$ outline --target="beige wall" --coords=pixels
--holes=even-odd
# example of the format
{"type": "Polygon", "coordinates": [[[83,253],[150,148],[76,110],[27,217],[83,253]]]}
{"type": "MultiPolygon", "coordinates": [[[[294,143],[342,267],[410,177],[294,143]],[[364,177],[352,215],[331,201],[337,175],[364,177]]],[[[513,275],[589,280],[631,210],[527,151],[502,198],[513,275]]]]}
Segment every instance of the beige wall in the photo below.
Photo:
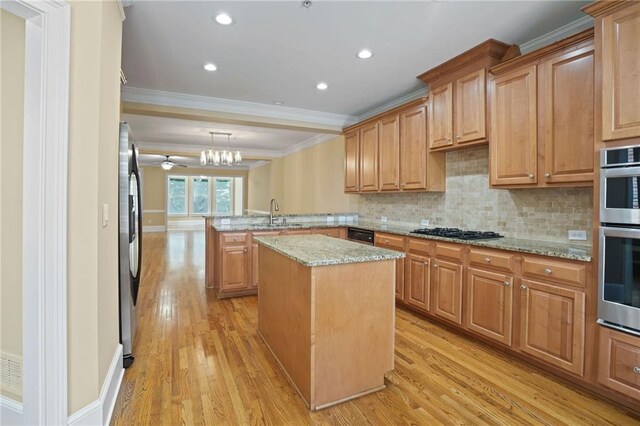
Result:
{"type": "Polygon", "coordinates": [[[329,141],[272,161],[265,165],[249,170],[249,180],[248,209],[254,211],[268,211],[270,198],[275,198],[279,201],[280,213],[323,213],[354,212],[358,210],[358,196],[344,194],[344,138],[340,136],[329,141]]]}
{"type": "MultiPolygon", "coordinates": [[[[24,81],[25,71],[25,20],[0,9],[0,29],[1,33],[0,56],[0,133],[1,137],[0,156],[0,232],[2,236],[0,250],[0,351],[21,358],[23,353],[22,344],[22,176],[23,142],[24,81]]],[[[13,394],[3,390],[3,394],[21,401],[21,395],[13,394]]]]}
{"type": "MultiPolygon", "coordinates": [[[[167,187],[167,175],[204,176],[239,177],[243,177],[243,201],[245,206],[247,206],[247,198],[248,172],[244,170],[214,170],[203,168],[191,168],[185,169],[179,168],[175,168],[170,171],[166,171],[158,166],[143,166],[143,187],[142,191],[143,201],[143,226],[166,226],[166,203],[167,187]],[[153,210],[160,210],[163,212],[153,212],[153,210]]],[[[171,220],[179,220],[182,218],[175,218],[171,220]]],[[[182,219],[193,219],[188,217],[182,219]]],[[[195,218],[200,218],[198,214],[195,218]]]]}
{"type": "Polygon", "coordinates": [[[117,162],[119,109],[119,74],[122,24],[117,5],[114,1],[99,2],[75,0],[71,2],[71,34],[70,77],[68,233],[68,358],[69,414],[74,412],[97,399],[109,365],[119,342],[118,284],[117,270],[118,246],[117,162]],[[102,229],[101,212],[103,203],[109,206],[110,222],[108,227],[102,229]]]}

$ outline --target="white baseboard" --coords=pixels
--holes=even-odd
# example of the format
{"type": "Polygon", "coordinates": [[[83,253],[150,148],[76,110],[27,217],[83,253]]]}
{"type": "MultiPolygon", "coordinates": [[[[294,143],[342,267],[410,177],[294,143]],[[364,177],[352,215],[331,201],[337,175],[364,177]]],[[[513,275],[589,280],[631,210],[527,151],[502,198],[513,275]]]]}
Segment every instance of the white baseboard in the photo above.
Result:
{"type": "Polygon", "coordinates": [[[123,348],[121,344],[118,344],[111,363],[100,392],[99,399],[89,404],[68,417],[68,425],[79,426],[88,426],[109,425],[119,390],[121,385],[124,373],[123,360],[123,348]]]}
{"type": "Polygon", "coordinates": [[[143,226],[143,233],[150,232],[165,232],[166,230],[166,226],[143,226]]]}
{"type": "Polygon", "coordinates": [[[23,407],[21,403],[10,398],[0,395],[0,424],[4,426],[23,425],[23,407]]]}
{"type": "Polygon", "coordinates": [[[180,220],[168,221],[167,230],[203,230],[205,224],[203,219],[192,219],[188,220],[180,220]]]}

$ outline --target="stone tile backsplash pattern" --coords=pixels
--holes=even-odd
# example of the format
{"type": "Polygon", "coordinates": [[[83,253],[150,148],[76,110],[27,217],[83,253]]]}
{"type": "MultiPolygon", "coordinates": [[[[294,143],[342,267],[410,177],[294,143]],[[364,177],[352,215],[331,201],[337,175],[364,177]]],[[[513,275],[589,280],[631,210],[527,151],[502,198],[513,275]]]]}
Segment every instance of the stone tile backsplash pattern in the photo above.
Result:
{"type": "Polygon", "coordinates": [[[447,172],[446,193],[417,193],[365,194],[360,196],[359,215],[361,219],[380,220],[380,216],[387,216],[389,221],[419,223],[421,219],[428,219],[431,226],[459,227],[464,229],[498,231],[509,237],[559,242],[567,242],[567,232],[571,229],[586,230],[589,242],[592,236],[593,200],[592,188],[555,188],[506,190],[489,188],[489,156],[487,147],[448,152],[446,162],[447,172]]]}

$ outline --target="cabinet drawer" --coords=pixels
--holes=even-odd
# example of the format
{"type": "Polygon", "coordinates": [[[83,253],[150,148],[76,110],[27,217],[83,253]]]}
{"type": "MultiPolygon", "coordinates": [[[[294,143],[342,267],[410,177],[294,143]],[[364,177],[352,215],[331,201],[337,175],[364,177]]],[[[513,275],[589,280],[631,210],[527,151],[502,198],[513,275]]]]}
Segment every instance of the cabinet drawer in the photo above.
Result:
{"type": "Polygon", "coordinates": [[[222,244],[244,244],[246,241],[247,237],[247,233],[226,233],[222,234],[221,239],[222,244]]]}
{"type": "Polygon", "coordinates": [[[339,228],[319,228],[313,230],[312,234],[324,235],[336,238],[341,238],[341,229],[339,228]]]}
{"type": "Polygon", "coordinates": [[[462,258],[464,246],[462,245],[457,245],[441,243],[436,243],[436,247],[435,251],[436,257],[441,258],[446,258],[458,261],[462,261],[462,258]]]}
{"type": "Polygon", "coordinates": [[[419,239],[409,239],[408,248],[409,252],[419,253],[425,255],[430,255],[433,250],[434,243],[425,240],[419,239]]]}
{"type": "Polygon", "coordinates": [[[513,255],[504,252],[472,248],[471,247],[469,260],[471,265],[479,267],[486,267],[512,272],[513,270],[513,255]]]}
{"type": "Polygon", "coordinates": [[[581,287],[585,287],[586,283],[586,276],[587,264],[582,264],[572,263],[557,261],[549,259],[542,259],[529,257],[525,257],[523,261],[522,268],[523,275],[542,278],[581,287]]]}
{"type": "Polygon", "coordinates": [[[623,394],[636,399],[640,401],[640,337],[636,337],[625,333],[618,332],[604,327],[600,327],[600,335],[598,365],[598,381],[604,385],[623,394]]]}
{"type": "Polygon", "coordinates": [[[389,247],[404,251],[404,238],[399,236],[381,233],[375,233],[375,242],[389,247]]]}

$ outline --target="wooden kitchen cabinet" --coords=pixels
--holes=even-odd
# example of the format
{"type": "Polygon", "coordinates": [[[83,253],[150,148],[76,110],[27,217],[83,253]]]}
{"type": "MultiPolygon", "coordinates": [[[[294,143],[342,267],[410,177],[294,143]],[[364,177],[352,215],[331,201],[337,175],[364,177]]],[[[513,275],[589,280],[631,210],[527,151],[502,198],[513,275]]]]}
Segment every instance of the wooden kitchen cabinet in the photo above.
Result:
{"type": "Polygon", "coordinates": [[[312,230],[312,234],[315,234],[328,236],[336,238],[346,238],[346,229],[342,228],[318,228],[312,230]]]}
{"type": "Polygon", "coordinates": [[[562,287],[550,282],[544,282],[522,279],[520,288],[521,302],[521,314],[520,347],[521,351],[557,367],[580,376],[584,375],[585,341],[585,292],[562,287]]]}
{"type": "Polygon", "coordinates": [[[360,134],[358,130],[353,131],[345,134],[345,192],[359,192],[360,167],[360,143],[359,138],[360,134]]]}
{"type": "Polygon", "coordinates": [[[432,261],[432,276],[433,294],[432,313],[442,318],[444,318],[457,324],[462,324],[462,292],[463,284],[462,265],[435,258],[432,261]]]}
{"type": "Polygon", "coordinates": [[[640,2],[629,2],[625,7],[614,11],[602,18],[602,25],[598,27],[601,31],[602,91],[602,140],[609,141],[636,137],[640,137],[640,2]]]}
{"type": "Polygon", "coordinates": [[[409,305],[426,312],[430,312],[431,278],[430,258],[424,256],[411,253],[407,253],[406,257],[405,288],[405,302],[409,305]]]}
{"type": "Polygon", "coordinates": [[[378,123],[374,122],[363,126],[360,130],[360,167],[359,188],[360,192],[373,192],[378,191],[379,187],[378,180],[378,123]]]}
{"type": "Polygon", "coordinates": [[[400,116],[396,114],[391,114],[380,119],[379,124],[379,152],[380,156],[379,161],[379,183],[381,191],[396,191],[400,189],[400,116]]]}
{"type": "Polygon", "coordinates": [[[220,293],[227,292],[245,290],[249,289],[249,257],[247,245],[228,245],[222,247],[221,252],[222,256],[220,293]]]}
{"type": "MultiPolygon", "coordinates": [[[[392,250],[405,252],[405,239],[396,235],[392,235],[381,233],[375,233],[375,237],[374,240],[375,246],[392,250]]],[[[405,259],[396,259],[396,277],[395,292],[396,300],[400,302],[405,302],[405,259]]]]}
{"type": "Polygon", "coordinates": [[[276,236],[282,233],[279,231],[261,231],[259,232],[252,232],[251,235],[250,265],[250,280],[248,288],[251,289],[257,289],[259,282],[259,248],[258,250],[259,244],[254,241],[254,237],[269,236],[276,236]]]}
{"type": "Polygon", "coordinates": [[[511,346],[512,342],[513,310],[513,276],[472,268],[467,269],[467,284],[465,324],[468,330],[506,345],[511,346]]]}
{"type": "Polygon", "coordinates": [[[486,140],[486,104],[487,100],[486,93],[486,73],[485,69],[480,69],[464,76],[456,81],[455,86],[455,113],[454,130],[455,144],[461,145],[480,140],[486,140]]]}
{"type": "Polygon", "coordinates": [[[426,117],[426,106],[418,106],[403,112],[400,116],[401,130],[400,150],[401,156],[401,164],[400,185],[402,190],[414,190],[427,189],[427,163],[426,128],[427,124],[426,117]]]}
{"type": "Polygon", "coordinates": [[[536,66],[530,66],[522,69],[518,69],[497,77],[491,82],[491,132],[490,155],[491,159],[490,182],[492,186],[505,185],[536,184],[537,154],[537,71],[536,66]]]}
{"type": "Polygon", "coordinates": [[[622,394],[640,401],[640,337],[612,330],[605,327],[599,327],[598,381],[602,384],[622,394]]]}
{"type": "Polygon", "coordinates": [[[428,145],[430,149],[434,149],[452,146],[453,142],[453,83],[449,83],[442,86],[435,88],[430,92],[429,101],[429,112],[430,110],[429,122],[428,145]]]}

